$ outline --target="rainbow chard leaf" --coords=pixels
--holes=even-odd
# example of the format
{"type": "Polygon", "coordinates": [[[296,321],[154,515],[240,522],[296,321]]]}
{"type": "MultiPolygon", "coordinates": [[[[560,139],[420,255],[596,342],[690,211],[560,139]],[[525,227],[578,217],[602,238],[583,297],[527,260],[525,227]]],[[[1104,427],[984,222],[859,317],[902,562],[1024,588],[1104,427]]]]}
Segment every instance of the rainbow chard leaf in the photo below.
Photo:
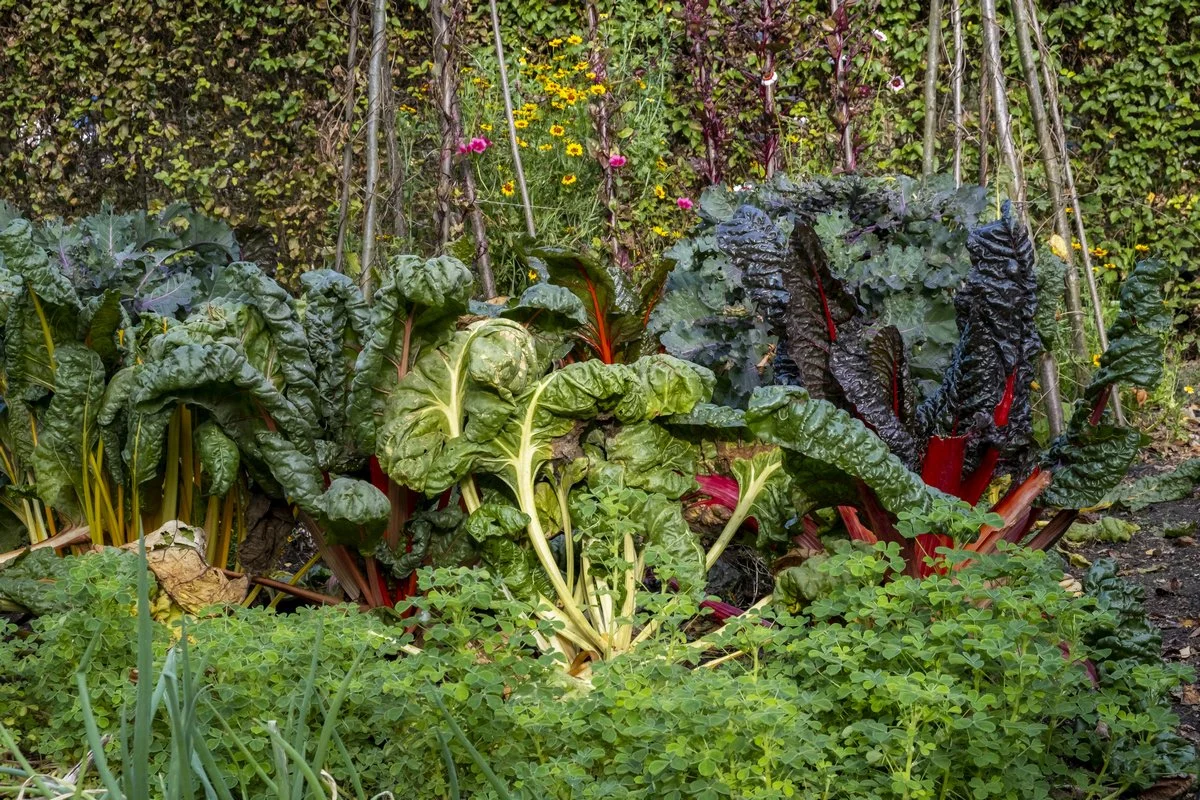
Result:
{"type": "Polygon", "coordinates": [[[645,325],[638,299],[624,274],[617,268],[603,265],[593,257],[567,248],[545,246],[522,249],[521,256],[541,280],[568,289],[580,300],[587,315],[587,322],[577,334],[598,359],[608,364],[627,361],[636,356],[645,325]]]}
{"type": "Polygon", "coordinates": [[[786,238],[766,213],[752,206],[743,206],[727,221],[717,227],[719,246],[743,273],[750,297],[780,338],[774,370],[776,384],[803,385],[815,399],[839,400],[843,393],[829,370],[830,355],[843,327],[859,315],[857,302],[830,273],[818,239],[810,227],[798,223],[786,238]]]}
{"type": "MultiPolygon", "coordinates": [[[[755,392],[745,418],[748,429],[761,440],[791,451],[803,461],[788,464],[795,485],[807,494],[811,477],[820,476],[823,486],[817,498],[834,498],[838,494],[829,484],[840,484],[842,497],[853,497],[855,479],[861,481],[877,495],[884,508],[893,513],[925,509],[941,493],[928,486],[888,449],[885,443],[860,421],[827,401],[814,398],[804,389],[793,387],[763,387],[755,392]]],[[[803,513],[825,504],[819,501],[798,511],[803,513]]]]}
{"type": "Polygon", "coordinates": [[[1066,508],[1082,508],[1096,504],[1120,483],[1144,441],[1144,437],[1137,431],[1112,425],[1103,419],[1110,387],[1115,383],[1151,389],[1161,380],[1164,341],[1172,318],[1163,305],[1162,287],[1171,274],[1168,266],[1156,259],[1138,263],[1123,285],[1120,294],[1121,309],[1109,332],[1109,348],[1076,408],[1066,432],[1054,442],[1042,463],[1054,474],[1053,481],[1045,496],[1048,503],[1066,508]]]}
{"type": "Polygon", "coordinates": [[[899,456],[910,469],[918,464],[922,447],[912,432],[915,421],[915,393],[909,376],[908,363],[903,341],[898,330],[893,326],[878,328],[853,324],[844,327],[842,335],[834,346],[830,361],[830,368],[856,415],[886,443],[891,451],[899,456]]]}
{"type": "MultiPolygon", "coordinates": [[[[945,474],[950,482],[959,481],[963,498],[975,503],[1002,456],[1013,473],[1027,472],[1032,456],[1030,386],[1041,343],[1036,327],[1037,287],[1033,248],[1025,228],[1006,203],[1001,220],[973,229],[967,242],[973,266],[963,287],[954,298],[960,337],[944,381],[935,394],[918,410],[921,427],[940,439],[966,437],[962,451],[963,462],[957,467],[925,463],[925,474],[945,474]]],[[[946,454],[942,448],[931,448],[930,457],[939,458],[946,454]]]]}

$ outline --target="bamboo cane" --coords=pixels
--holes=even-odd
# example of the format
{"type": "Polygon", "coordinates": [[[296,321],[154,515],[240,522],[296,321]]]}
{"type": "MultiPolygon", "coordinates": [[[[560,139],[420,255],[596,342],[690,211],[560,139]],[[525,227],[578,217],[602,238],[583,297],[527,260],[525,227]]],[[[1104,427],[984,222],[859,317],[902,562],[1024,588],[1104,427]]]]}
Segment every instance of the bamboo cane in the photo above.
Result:
{"type": "Polygon", "coordinates": [[[527,234],[531,237],[537,237],[531,202],[528,191],[514,118],[510,84],[509,84],[498,10],[496,0],[489,0],[494,38],[495,51],[498,64],[501,86],[516,182],[521,202],[527,234]]]}
{"type": "Polygon", "coordinates": [[[924,109],[925,113],[923,143],[923,176],[930,176],[934,172],[937,126],[937,79],[940,60],[940,46],[942,15],[942,7],[941,0],[931,0],[926,53],[926,69],[924,89],[924,109]]]}
{"type": "MultiPolygon", "coordinates": [[[[1000,57],[999,25],[997,21],[996,0],[981,0],[982,23],[984,46],[984,60],[988,71],[995,122],[998,148],[1012,175],[1010,194],[1017,213],[1028,229],[1029,225],[1023,172],[1013,138],[1002,63],[1000,57]]],[[[1051,436],[1058,436],[1064,428],[1064,424],[1057,366],[1051,353],[1047,351],[1042,354],[1040,367],[1042,383],[1045,393],[1044,405],[1051,436]]]]}
{"type": "Polygon", "coordinates": [[[365,189],[366,199],[360,269],[360,286],[364,296],[369,303],[372,293],[372,270],[375,252],[377,201],[377,187],[379,172],[378,133],[381,107],[383,59],[385,46],[386,0],[372,0],[372,43],[368,82],[368,112],[366,130],[366,176],[365,189]]]}
{"type": "MultiPolygon", "coordinates": [[[[1028,15],[1024,0],[1011,0],[1010,4],[1013,11],[1018,49],[1030,104],[1030,109],[1048,185],[1056,230],[1066,243],[1071,239],[1070,225],[1065,210],[1061,169],[1053,139],[1051,135],[1047,109],[1033,52],[1028,15]]],[[[1065,286],[1067,313],[1074,353],[1082,360],[1086,358],[1088,350],[1083,322],[1083,314],[1076,266],[1068,246],[1066,258],[1065,286]]]]}
{"type": "Polygon", "coordinates": [[[965,64],[964,42],[961,0],[952,0],[951,9],[951,22],[953,31],[954,51],[954,64],[952,74],[953,120],[954,124],[953,164],[953,175],[956,188],[962,186],[962,161],[964,132],[963,87],[965,64]]]}

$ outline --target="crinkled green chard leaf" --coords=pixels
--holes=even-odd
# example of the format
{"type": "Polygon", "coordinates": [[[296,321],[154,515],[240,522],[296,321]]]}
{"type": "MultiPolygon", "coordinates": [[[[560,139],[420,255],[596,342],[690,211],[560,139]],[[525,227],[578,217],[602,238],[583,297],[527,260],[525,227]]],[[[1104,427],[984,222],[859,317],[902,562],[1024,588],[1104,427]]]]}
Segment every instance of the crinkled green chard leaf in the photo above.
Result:
{"type": "Polygon", "coordinates": [[[843,327],[841,334],[834,344],[830,359],[830,369],[858,417],[869,426],[910,469],[915,469],[920,462],[922,443],[914,434],[915,420],[915,388],[911,383],[904,343],[898,330],[891,326],[881,328],[851,324],[843,327]]]}
{"type": "Polygon", "coordinates": [[[670,434],[666,429],[651,421],[622,426],[606,440],[605,459],[592,465],[589,482],[606,481],[619,485],[638,488],[676,500],[697,488],[695,477],[699,449],[693,444],[670,434]]]}
{"type": "Polygon", "coordinates": [[[376,436],[390,396],[415,359],[444,342],[453,332],[455,319],[467,309],[474,279],[469,269],[459,260],[446,256],[426,260],[415,256],[399,256],[390,260],[387,274],[376,291],[371,309],[369,333],[355,364],[349,398],[348,419],[361,452],[376,452],[376,436]]]}
{"type": "Polygon", "coordinates": [[[1038,290],[1033,247],[1024,225],[1005,204],[1003,218],[972,230],[967,243],[973,266],[964,285],[954,297],[960,339],[941,387],[919,410],[922,429],[941,436],[968,434],[965,472],[975,469],[987,446],[994,446],[1018,472],[1027,465],[1032,455],[1030,387],[1041,344],[1035,324],[1038,290]],[[1007,424],[997,425],[997,411],[1008,398],[1007,424]]]}
{"type": "Polygon", "coordinates": [[[783,454],[780,449],[772,448],[755,454],[749,459],[738,458],[733,461],[731,467],[738,484],[739,492],[738,511],[745,510],[744,518],[754,517],[758,526],[756,545],[761,551],[773,544],[784,543],[790,539],[785,525],[796,515],[792,499],[792,478],[785,468],[783,454]]]}
{"type": "Polygon", "coordinates": [[[774,371],[776,384],[805,386],[814,397],[836,400],[843,394],[829,370],[829,359],[840,330],[859,315],[858,303],[831,274],[816,234],[807,225],[797,224],[786,239],[766,212],[744,205],[732,217],[717,227],[720,247],[744,273],[744,280],[753,300],[779,341],[774,371]]]}
{"type": "Polygon", "coordinates": [[[257,454],[282,489],[288,501],[296,504],[317,519],[329,541],[335,544],[351,544],[368,549],[378,542],[386,527],[390,511],[390,504],[385,494],[368,482],[346,477],[336,477],[325,488],[323,475],[313,455],[297,447],[291,439],[271,431],[259,431],[256,436],[257,454]]]}
{"type": "Polygon", "coordinates": [[[1053,480],[1044,497],[1049,504],[1066,508],[1082,508],[1097,504],[1120,483],[1146,439],[1137,431],[1114,426],[1097,416],[1098,425],[1091,424],[1095,407],[1103,401],[1113,382],[1153,389],[1161,378],[1164,340],[1171,323],[1171,316],[1164,308],[1161,287],[1170,275],[1170,268],[1155,259],[1139,263],[1121,288],[1121,310],[1109,332],[1109,349],[1101,358],[1101,367],[1094,375],[1077,406],[1066,432],[1054,441],[1043,459],[1043,467],[1053,471],[1053,480]]]}
{"type": "Polygon", "coordinates": [[[82,512],[81,500],[85,491],[84,476],[86,460],[95,449],[99,436],[97,420],[105,387],[103,363],[95,352],[78,343],[66,343],[56,349],[56,384],[54,394],[42,419],[32,460],[40,497],[49,506],[78,520],[82,512]]]}
{"type": "Polygon", "coordinates": [[[552,596],[554,589],[538,562],[536,554],[523,544],[525,530],[530,518],[515,507],[493,502],[486,502],[466,519],[463,527],[475,542],[483,562],[493,574],[502,579],[505,585],[517,595],[530,600],[536,599],[539,595],[552,596]]]}
{"type": "Polygon", "coordinates": [[[11,290],[18,281],[25,287],[7,298],[8,314],[4,322],[4,360],[9,396],[33,400],[39,394],[54,388],[54,349],[57,344],[76,341],[82,305],[69,280],[55,268],[43,250],[33,242],[31,226],[24,220],[15,220],[0,233],[0,268],[11,275],[2,284],[11,290]]]}
{"type": "Polygon", "coordinates": [[[1163,303],[1162,288],[1174,273],[1169,265],[1156,259],[1139,262],[1122,284],[1119,297],[1120,307],[1117,317],[1108,330],[1109,348],[1101,357],[1099,370],[1094,374],[1084,395],[1089,406],[1113,384],[1153,389],[1162,378],[1164,338],[1171,329],[1172,315],[1163,303]]]}
{"type": "Polygon", "coordinates": [[[316,371],[309,353],[306,332],[296,312],[293,299],[283,287],[267,276],[256,265],[246,262],[236,262],[218,269],[213,288],[213,303],[235,310],[237,327],[241,334],[242,347],[250,362],[282,392],[301,414],[316,423],[320,403],[316,381],[316,371]]]}
{"type": "Polygon", "coordinates": [[[610,363],[624,360],[636,350],[643,328],[638,299],[623,272],[614,266],[603,264],[593,256],[563,247],[546,246],[523,248],[520,255],[542,281],[567,288],[579,299],[587,314],[587,321],[576,334],[603,362],[610,363]]]}
{"type": "Polygon", "coordinates": [[[306,272],[300,277],[303,288],[302,319],[310,355],[315,370],[321,435],[318,441],[318,452],[323,468],[341,471],[357,466],[361,459],[357,458],[348,421],[348,403],[356,356],[368,335],[370,323],[370,312],[355,281],[340,273],[323,269],[306,272]]]}
{"type": "MultiPolygon", "coordinates": [[[[492,390],[496,398],[480,397],[474,405],[475,415],[491,431],[510,414],[513,392],[521,392],[540,373],[536,349],[529,333],[520,324],[500,318],[476,322],[466,331],[457,332],[443,347],[426,351],[396,387],[388,401],[377,436],[377,456],[384,471],[398,483],[428,494],[443,491],[462,477],[466,466],[457,455],[446,452],[451,442],[462,435],[467,420],[468,396],[478,392],[471,387],[478,384],[492,390]]],[[[481,430],[479,435],[484,438],[488,432],[481,430]]]]}
{"type": "Polygon", "coordinates": [[[498,312],[500,316],[546,331],[561,331],[572,332],[588,323],[588,314],[581,300],[569,287],[543,282],[538,282],[529,286],[519,297],[512,300],[498,312]]]}
{"type": "Polygon", "coordinates": [[[163,435],[167,419],[178,402],[205,408],[227,436],[237,442],[252,465],[263,463],[256,434],[273,427],[290,440],[295,448],[315,464],[314,432],[311,419],[304,417],[273,383],[251,365],[242,353],[224,343],[179,345],[154,360],[134,368],[134,384],[129,393],[130,408],[124,460],[133,473],[131,479],[139,483],[152,478],[162,457],[163,435]],[[135,461],[139,465],[137,470],[131,470],[135,461]]]}
{"type": "Polygon", "coordinates": [[[885,443],[863,424],[829,402],[812,398],[806,390],[796,387],[763,387],[755,392],[745,416],[748,429],[761,440],[793,452],[788,464],[795,488],[809,496],[809,504],[796,510],[801,515],[822,506],[848,501],[855,496],[853,479],[859,479],[875,492],[886,509],[892,512],[927,509],[939,492],[929,487],[896,456],[889,451],[885,443]]]}
{"type": "Polygon", "coordinates": [[[410,542],[402,544],[394,551],[388,547],[386,541],[381,540],[375,550],[375,558],[385,565],[396,578],[405,578],[428,560],[432,567],[454,567],[468,565],[478,561],[478,553],[473,540],[462,525],[466,514],[456,505],[450,505],[445,508],[418,511],[408,521],[404,529],[410,542]]]}
{"type": "Polygon", "coordinates": [[[211,496],[223,496],[229,491],[237,477],[240,461],[240,452],[236,444],[221,431],[220,427],[211,421],[205,421],[195,429],[194,436],[196,450],[201,465],[202,487],[205,494],[211,496]]]}

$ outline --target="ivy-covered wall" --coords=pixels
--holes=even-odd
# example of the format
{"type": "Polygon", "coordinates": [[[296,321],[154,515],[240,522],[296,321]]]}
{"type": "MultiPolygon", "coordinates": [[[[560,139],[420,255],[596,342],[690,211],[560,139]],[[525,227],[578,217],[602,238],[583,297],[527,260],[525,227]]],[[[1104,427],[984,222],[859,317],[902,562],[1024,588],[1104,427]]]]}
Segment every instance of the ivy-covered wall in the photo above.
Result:
{"type": "MultiPolygon", "coordinates": [[[[121,208],[146,207],[180,197],[234,224],[251,257],[294,271],[330,260],[337,217],[348,6],[345,0],[194,0],[185,4],[148,0],[0,0],[0,196],[30,214],[71,216],[107,202],[121,208]]],[[[1061,77],[1070,140],[1092,238],[1115,267],[1127,268],[1142,244],[1184,269],[1200,255],[1200,226],[1196,222],[1200,111],[1194,85],[1200,70],[1200,0],[1074,0],[1050,5],[1045,30],[1063,65],[1061,77]]],[[[866,144],[860,163],[865,172],[918,171],[927,7],[901,0],[879,0],[857,25],[880,32],[860,71],[870,96],[854,124],[866,144]]],[[[601,2],[611,54],[632,75],[662,75],[668,113],[663,142],[685,165],[701,148],[680,0],[601,2]]],[[[793,0],[788,7],[778,65],[784,163],[794,172],[830,171],[836,163],[837,142],[829,111],[830,63],[820,44],[820,21],[828,5],[818,0],[793,0]]],[[[730,176],[754,177],[756,152],[750,135],[758,119],[752,47],[754,0],[712,0],[708,6],[716,20],[709,44],[719,77],[717,99],[729,130],[730,176]]],[[[428,73],[427,2],[393,0],[390,39],[396,102],[417,217],[436,126],[422,87],[428,73]]],[[[513,57],[535,52],[544,42],[584,32],[583,4],[515,0],[501,5],[513,57]]],[[[979,19],[974,6],[967,9],[967,175],[976,173],[979,19]]],[[[1016,129],[1039,204],[1040,171],[1014,56],[1009,59],[1016,129]]],[[[474,3],[466,26],[465,49],[489,47],[487,4],[474,3]]],[[[949,168],[948,64],[939,103],[942,167],[949,168]]]]}

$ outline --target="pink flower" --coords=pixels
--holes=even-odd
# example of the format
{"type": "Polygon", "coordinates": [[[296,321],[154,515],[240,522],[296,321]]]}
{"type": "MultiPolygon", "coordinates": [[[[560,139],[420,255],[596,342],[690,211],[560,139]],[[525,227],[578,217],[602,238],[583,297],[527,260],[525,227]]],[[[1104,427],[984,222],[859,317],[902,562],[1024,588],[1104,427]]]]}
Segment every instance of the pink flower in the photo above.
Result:
{"type": "Polygon", "coordinates": [[[476,154],[482,153],[487,150],[491,143],[486,137],[476,137],[471,139],[469,146],[469,149],[476,154]]]}
{"type": "Polygon", "coordinates": [[[687,211],[693,209],[694,205],[693,201],[689,198],[685,197],[679,197],[676,202],[679,209],[687,211]]]}
{"type": "Polygon", "coordinates": [[[888,84],[889,88],[894,92],[902,91],[905,88],[906,84],[903,78],[899,76],[893,76],[888,84]]]}
{"type": "Polygon", "coordinates": [[[619,168],[624,166],[628,163],[626,157],[618,154],[614,154],[609,156],[609,166],[615,168],[619,168]]]}
{"type": "Polygon", "coordinates": [[[457,146],[457,153],[460,155],[464,155],[469,152],[469,148],[467,144],[461,141],[457,146]]]}

